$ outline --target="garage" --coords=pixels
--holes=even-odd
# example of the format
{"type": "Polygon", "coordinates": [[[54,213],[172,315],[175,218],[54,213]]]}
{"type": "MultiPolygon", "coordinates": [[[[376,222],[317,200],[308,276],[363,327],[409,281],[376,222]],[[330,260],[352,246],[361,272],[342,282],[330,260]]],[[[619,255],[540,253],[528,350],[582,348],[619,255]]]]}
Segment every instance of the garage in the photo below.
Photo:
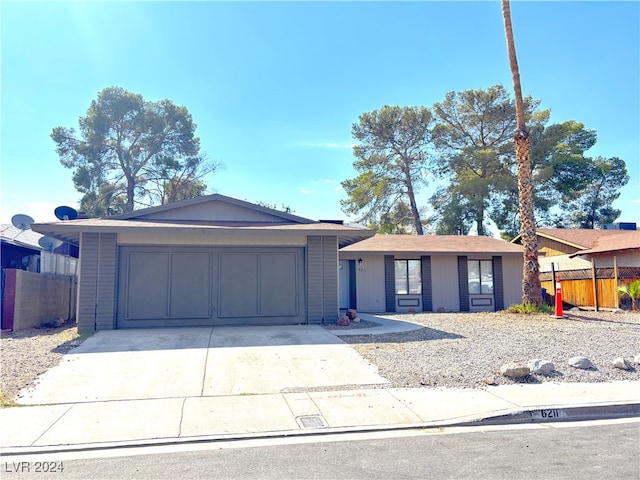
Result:
{"type": "Polygon", "coordinates": [[[231,325],[284,325],[305,323],[304,280],[304,248],[269,248],[255,249],[239,248],[121,247],[119,250],[117,328],[231,325]]]}
{"type": "Polygon", "coordinates": [[[163,327],[319,324],[336,319],[339,313],[338,284],[338,248],[373,236],[375,232],[361,227],[344,225],[339,221],[316,221],[218,194],[214,194],[103,218],[79,219],[31,225],[34,231],[77,245],[80,251],[77,307],[76,316],[80,333],[102,330],[163,327]]]}

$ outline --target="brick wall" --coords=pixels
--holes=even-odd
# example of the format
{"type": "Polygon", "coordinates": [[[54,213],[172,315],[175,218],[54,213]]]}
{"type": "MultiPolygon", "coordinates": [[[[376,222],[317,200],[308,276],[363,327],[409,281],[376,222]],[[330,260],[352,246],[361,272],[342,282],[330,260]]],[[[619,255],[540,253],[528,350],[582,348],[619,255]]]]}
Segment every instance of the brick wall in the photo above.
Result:
{"type": "Polygon", "coordinates": [[[75,310],[77,281],[75,277],[50,274],[46,274],[17,270],[15,282],[15,294],[13,318],[13,331],[40,325],[43,322],[48,322],[58,318],[63,321],[75,320],[75,310]]]}

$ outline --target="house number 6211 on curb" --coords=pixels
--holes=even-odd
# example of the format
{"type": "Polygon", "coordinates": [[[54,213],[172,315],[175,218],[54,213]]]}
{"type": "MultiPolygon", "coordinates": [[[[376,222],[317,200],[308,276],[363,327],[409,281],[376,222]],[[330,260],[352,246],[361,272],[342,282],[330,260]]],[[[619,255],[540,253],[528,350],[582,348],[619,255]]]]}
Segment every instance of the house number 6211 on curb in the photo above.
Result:
{"type": "Polygon", "coordinates": [[[541,409],[543,410],[539,410],[535,411],[537,415],[535,416],[541,419],[557,419],[561,417],[566,416],[566,414],[557,409],[541,409]]]}

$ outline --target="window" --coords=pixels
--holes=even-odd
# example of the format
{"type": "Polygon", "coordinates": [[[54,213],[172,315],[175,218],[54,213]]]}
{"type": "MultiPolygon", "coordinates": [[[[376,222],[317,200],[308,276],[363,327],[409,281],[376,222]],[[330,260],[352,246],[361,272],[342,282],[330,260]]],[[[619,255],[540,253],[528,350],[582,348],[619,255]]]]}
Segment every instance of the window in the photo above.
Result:
{"type": "Polygon", "coordinates": [[[470,295],[479,294],[493,294],[493,265],[491,260],[468,260],[468,279],[469,293],[470,295]]]}
{"type": "Polygon", "coordinates": [[[420,260],[395,260],[395,291],[396,295],[416,294],[422,294],[421,277],[421,264],[420,260]]]}

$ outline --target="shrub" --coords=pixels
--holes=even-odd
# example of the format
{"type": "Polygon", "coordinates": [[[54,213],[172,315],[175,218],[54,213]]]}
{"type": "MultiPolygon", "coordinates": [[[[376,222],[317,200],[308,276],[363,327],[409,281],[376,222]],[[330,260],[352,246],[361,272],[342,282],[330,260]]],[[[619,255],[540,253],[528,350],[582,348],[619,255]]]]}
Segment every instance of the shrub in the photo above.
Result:
{"type": "Polygon", "coordinates": [[[508,307],[507,311],[510,313],[527,314],[550,314],[554,313],[554,308],[551,306],[543,304],[537,306],[532,304],[513,304],[508,307]]]}

